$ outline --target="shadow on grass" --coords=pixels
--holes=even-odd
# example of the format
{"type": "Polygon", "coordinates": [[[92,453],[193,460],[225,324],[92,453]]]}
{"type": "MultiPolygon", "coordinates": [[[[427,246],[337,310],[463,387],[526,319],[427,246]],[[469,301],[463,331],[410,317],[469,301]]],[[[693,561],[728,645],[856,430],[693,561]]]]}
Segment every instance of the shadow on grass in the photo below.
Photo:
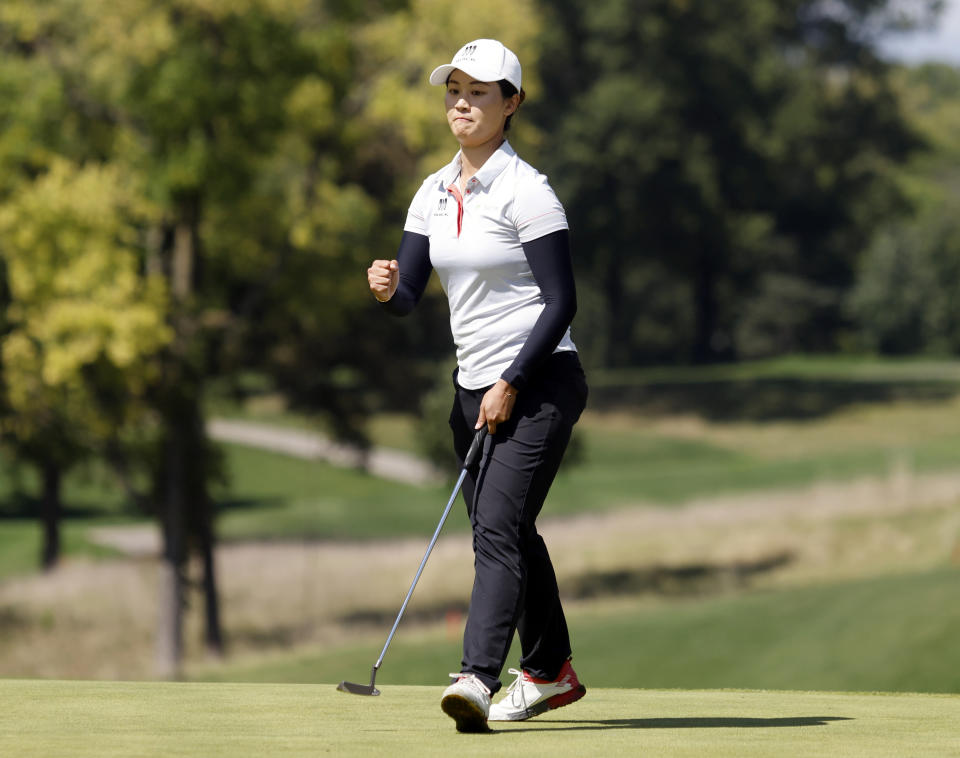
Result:
{"type": "Polygon", "coordinates": [[[261,510],[265,510],[281,508],[289,503],[288,499],[278,495],[274,496],[268,496],[241,498],[237,497],[231,498],[224,498],[216,500],[214,504],[215,512],[220,514],[232,511],[261,510]]]}
{"type": "Polygon", "coordinates": [[[554,726],[525,728],[522,731],[593,730],[628,729],[679,729],[692,728],[696,729],[719,728],[773,728],[823,726],[835,721],[854,720],[848,717],[830,716],[811,716],[806,717],[753,718],[745,717],[640,718],[628,719],[556,719],[552,720],[538,719],[537,724],[550,724],[554,726]]]}
{"type": "MultiPolygon", "coordinates": [[[[465,617],[468,611],[468,604],[464,601],[445,601],[441,604],[425,605],[405,612],[404,619],[409,623],[434,623],[453,617],[459,619],[465,617]]],[[[388,627],[396,617],[396,611],[391,609],[361,609],[343,615],[337,619],[340,623],[356,627],[368,627],[372,629],[383,629],[388,627]]]]}
{"type": "Polygon", "coordinates": [[[603,383],[591,386],[591,407],[595,410],[621,410],[627,406],[650,414],[694,413],[713,421],[759,421],[812,419],[828,415],[854,404],[887,403],[899,400],[922,402],[943,402],[957,395],[960,389],[954,382],[897,382],[815,379],[767,378],[739,380],[711,380],[696,382],[673,382],[603,383]]]}
{"type": "Polygon", "coordinates": [[[724,564],[694,563],[677,566],[663,566],[657,565],[633,569],[583,573],[564,582],[563,592],[577,599],[585,599],[601,597],[646,594],[651,593],[662,596],[713,594],[731,589],[748,586],[755,576],[771,573],[788,565],[794,560],[795,556],[787,550],[753,561],[735,561],[724,564]]]}
{"type": "MultiPolygon", "coordinates": [[[[634,569],[599,572],[587,572],[567,579],[561,588],[561,596],[584,599],[652,594],[658,596],[707,596],[749,586],[755,576],[772,573],[794,561],[793,553],[784,551],[753,561],[736,561],[725,564],[691,564],[667,567],[658,565],[634,569]]],[[[452,618],[458,625],[469,609],[466,602],[445,601],[441,604],[423,605],[406,613],[407,623],[433,623],[452,618]]],[[[357,628],[384,629],[396,618],[394,609],[362,608],[340,616],[337,620],[342,624],[357,628]]]]}
{"type": "MultiPolygon", "coordinates": [[[[36,521],[42,511],[41,499],[19,493],[0,500],[0,521],[17,520],[17,521],[28,520],[36,521]]],[[[74,505],[69,503],[62,504],[62,512],[61,519],[65,521],[84,520],[91,520],[116,515],[126,515],[122,511],[79,505],[74,505]]]]}

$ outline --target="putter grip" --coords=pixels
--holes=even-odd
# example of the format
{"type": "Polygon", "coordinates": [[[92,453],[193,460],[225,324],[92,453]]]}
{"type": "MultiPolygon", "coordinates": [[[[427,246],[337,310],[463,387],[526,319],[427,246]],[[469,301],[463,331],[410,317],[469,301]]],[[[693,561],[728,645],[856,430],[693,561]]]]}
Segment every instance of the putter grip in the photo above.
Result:
{"type": "Polygon", "coordinates": [[[485,424],[477,432],[464,460],[463,468],[471,466],[476,460],[482,449],[484,439],[489,431],[485,424]]]}

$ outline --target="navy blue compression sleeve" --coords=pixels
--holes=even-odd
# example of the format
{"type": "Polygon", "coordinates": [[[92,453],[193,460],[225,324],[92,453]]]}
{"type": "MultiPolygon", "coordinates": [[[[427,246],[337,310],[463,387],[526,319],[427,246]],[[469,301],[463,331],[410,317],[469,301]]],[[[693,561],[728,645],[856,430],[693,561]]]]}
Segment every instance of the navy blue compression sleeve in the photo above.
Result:
{"type": "Polygon", "coordinates": [[[402,236],[397,254],[399,270],[399,281],[397,290],[391,299],[383,303],[382,307],[394,315],[403,316],[409,314],[418,303],[427,285],[432,269],[429,254],[429,237],[405,231],[402,236]]]}
{"type": "Polygon", "coordinates": [[[572,321],[577,309],[576,293],[571,258],[568,230],[560,230],[523,244],[523,251],[535,279],[540,287],[545,306],[516,358],[511,365],[500,377],[517,389],[521,391],[536,367],[552,354],[572,321]]]}

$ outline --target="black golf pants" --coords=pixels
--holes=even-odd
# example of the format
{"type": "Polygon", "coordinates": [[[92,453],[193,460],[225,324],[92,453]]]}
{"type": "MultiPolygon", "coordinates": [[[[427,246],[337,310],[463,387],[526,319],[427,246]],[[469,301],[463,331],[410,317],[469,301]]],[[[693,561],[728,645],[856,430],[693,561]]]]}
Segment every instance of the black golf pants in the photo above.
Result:
{"type": "MultiPolygon", "coordinates": [[[[559,352],[548,358],[518,395],[511,418],[486,439],[484,454],[467,474],[462,489],[472,526],[475,561],[475,578],[465,632],[461,672],[476,674],[494,693],[501,687],[500,678],[515,631],[519,634],[522,667],[535,677],[554,680],[572,651],[551,558],[535,524],[565,452],[572,429],[585,407],[587,392],[585,377],[576,352],[559,352]]],[[[488,388],[468,391],[455,383],[456,393],[450,420],[456,452],[461,464],[473,439],[481,400],[488,388]]]]}

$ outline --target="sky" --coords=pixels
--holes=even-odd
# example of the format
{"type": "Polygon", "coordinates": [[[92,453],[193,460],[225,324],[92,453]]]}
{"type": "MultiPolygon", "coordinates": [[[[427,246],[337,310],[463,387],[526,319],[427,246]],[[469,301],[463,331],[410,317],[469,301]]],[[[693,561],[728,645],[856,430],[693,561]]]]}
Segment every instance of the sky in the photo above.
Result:
{"type": "Polygon", "coordinates": [[[960,65],[960,0],[946,0],[944,9],[940,17],[936,30],[894,35],[879,46],[890,58],[910,63],[930,61],[946,62],[955,65],[960,65]]]}

